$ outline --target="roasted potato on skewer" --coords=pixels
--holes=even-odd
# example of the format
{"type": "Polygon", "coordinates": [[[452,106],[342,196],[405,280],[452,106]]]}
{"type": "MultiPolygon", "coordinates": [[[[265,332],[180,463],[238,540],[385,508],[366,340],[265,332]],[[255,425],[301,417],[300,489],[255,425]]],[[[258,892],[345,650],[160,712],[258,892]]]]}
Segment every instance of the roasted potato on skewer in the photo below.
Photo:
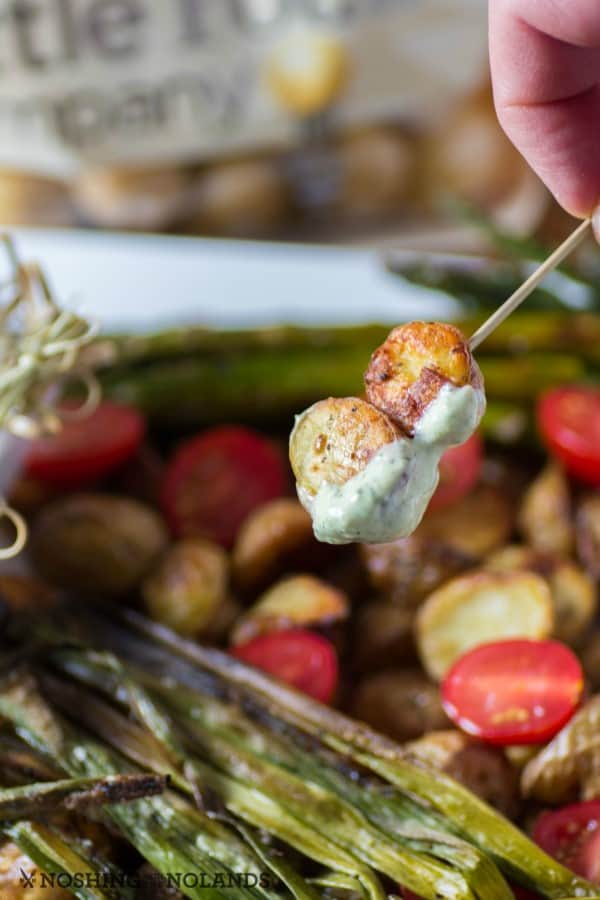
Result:
{"type": "Polygon", "coordinates": [[[412,435],[427,406],[437,397],[444,386],[448,384],[458,387],[470,386],[482,391],[483,383],[481,374],[462,333],[454,325],[439,323],[413,322],[395,328],[381,347],[376,350],[372,357],[365,376],[365,381],[368,400],[388,415],[407,435],[412,435]]]}
{"type": "Polygon", "coordinates": [[[315,496],[323,483],[342,484],[360,472],[377,451],[398,438],[397,430],[385,414],[370,404],[357,398],[329,399],[313,404],[299,419],[291,437],[290,458],[300,493],[315,496]]]}
{"type": "Polygon", "coordinates": [[[554,613],[550,591],[545,581],[539,575],[523,572],[501,574],[479,571],[453,579],[429,596],[418,613],[416,625],[418,650],[424,667],[432,679],[441,680],[456,660],[470,649],[488,642],[518,637],[539,640],[549,637],[554,628],[554,613]]]}

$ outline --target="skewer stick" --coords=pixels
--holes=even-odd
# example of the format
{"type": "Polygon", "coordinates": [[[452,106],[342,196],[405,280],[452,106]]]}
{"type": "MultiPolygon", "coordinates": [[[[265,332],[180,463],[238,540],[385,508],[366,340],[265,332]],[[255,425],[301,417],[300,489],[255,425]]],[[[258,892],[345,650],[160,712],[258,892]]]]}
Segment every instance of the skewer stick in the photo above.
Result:
{"type": "Polygon", "coordinates": [[[470,338],[469,343],[471,350],[475,350],[507,317],[521,305],[538,286],[548,274],[560,265],[569,254],[573,252],[586,237],[593,221],[590,218],[581,223],[578,227],[524,283],[516,290],[514,294],[485,321],[470,338]]]}

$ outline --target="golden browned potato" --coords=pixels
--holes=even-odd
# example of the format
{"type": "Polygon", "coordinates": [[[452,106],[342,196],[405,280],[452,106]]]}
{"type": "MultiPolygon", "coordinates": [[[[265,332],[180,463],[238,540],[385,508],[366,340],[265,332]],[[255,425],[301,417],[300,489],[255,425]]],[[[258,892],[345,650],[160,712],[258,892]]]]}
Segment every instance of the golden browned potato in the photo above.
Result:
{"type": "Polygon", "coordinates": [[[549,464],[528,488],[523,499],[519,515],[519,527],[527,543],[541,552],[568,555],[572,551],[574,543],[574,528],[571,512],[571,500],[568,482],[561,468],[554,464],[549,464]]]}
{"type": "Polygon", "coordinates": [[[267,59],[265,74],[267,84],[275,98],[285,109],[298,116],[310,116],[323,111],[337,100],[347,82],[349,74],[349,59],[343,43],[332,34],[303,26],[297,26],[286,32],[273,48],[267,59]]]}
{"type": "Polygon", "coordinates": [[[237,621],[231,636],[231,644],[244,643],[265,632],[315,626],[326,626],[347,618],[349,611],[349,600],[343,592],[321,580],[310,575],[296,575],[283,579],[272,586],[254,606],[237,621]]]}
{"type": "Polygon", "coordinates": [[[413,322],[394,328],[387,339],[373,354],[365,376],[366,391],[368,400],[387,415],[407,434],[412,435],[417,424],[425,409],[437,396],[444,385],[450,384],[460,388],[469,384],[479,389],[483,387],[481,374],[462,333],[453,325],[441,323],[413,322]]]}
{"type": "Polygon", "coordinates": [[[129,498],[105,494],[73,494],[44,507],[35,519],[31,535],[30,545],[35,569],[51,584],[72,591],[83,591],[85,595],[118,596],[135,588],[155,563],[168,541],[163,519],[153,510],[129,498]]]}
{"type": "Polygon", "coordinates": [[[4,900],[72,900],[71,892],[41,882],[41,871],[13,842],[5,841],[0,847],[0,897],[4,900]],[[31,879],[32,886],[28,886],[28,879],[31,879]]]}
{"type": "Polygon", "coordinates": [[[291,565],[293,560],[304,554],[310,555],[311,550],[317,547],[313,534],[311,518],[298,501],[291,498],[280,498],[258,507],[244,522],[238,534],[233,551],[232,562],[233,577],[237,586],[246,591],[252,591],[266,584],[291,565]]]}
{"type": "Polygon", "coordinates": [[[509,498],[494,487],[482,485],[460,501],[449,507],[429,512],[421,524],[412,535],[388,544],[361,545],[360,553],[370,582],[388,601],[410,607],[418,606],[425,597],[450,578],[475,565],[488,553],[505,543],[511,533],[513,512],[509,498]]]}
{"type": "Polygon", "coordinates": [[[589,574],[596,580],[600,580],[600,494],[590,494],[582,500],[578,508],[576,516],[576,540],[578,556],[589,574]]]}
{"type": "Polygon", "coordinates": [[[360,683],[354,695],[351,707],[352,715],[398,741],[412,740],[435,729],[442,729],[450,725],[442,707],[438,688],[417,670],[393,669],[368,676],[360,683]]]}
{"type": "Polygon", "coordinates": [[[519,779],[517,773],[500,750],[473,740],[461,732],[453,730],[431,732],[418,740],[407,744],[405,749],[409,757],[418,761],[437,771],[443,771],[508,817],[513,817],[517,814],[519,806],[519,779]]]}
{"type": "Polygon", "coordinates": [[[529,546],[515,546],[506,547],[492,555],[486,562],[486,568],[495,572],[528,571],[534,572],[545,578],[551,589],[555,620],[554,636],[567,643],[577,644],[587,630],[595,615],[597,603],[595,584],[578,565],[571,560],[550,554],[538,552],[529,546]]]}
{"type": "Polygon", "coordinates": [[[498,573],[479,571],[455,578],[441,587],[427,598],[417,615],[416,626],[417,643],[421,660],[428,674],[436,680],[441,680],[456,660],[470,649],[487,642],[512,638],[544,639],[550,636],[554,626],[554,611],[549,587],[540,576],[528,572],[498,573]]]}
{"type": "Polygon", "coordinates": [[[276,231],[285,219],[289,211],[290,203],[289,191],[281,168],[276,159],[245,159],[227,162],[212,166],[200,175],[194,190],[195,199],[189,222],[190,230],[202,234],[213,234],[227,236],[262,236],[276,231]]]}
{"type": "Polygon", "coordinates": [[[363,469],[378,450],[397,439],[398,434],[394,426],[384,413],[365,401],[357,398],[331,398],[317,402],[297,419],[290,441],[290,459],[298,487],[310,496],[314,497],[323,483],[343,484],[363,469]]]}
{"type": "Polygon", "coordinates": [[[7,170],[0,172],[0,218],[3,225],[38,225],[42,226],[73,225],[75,216],[66,185],[61,181],[34,176],[19,172],[7,170]]]}
{"type": "Polygon", "coordinates": [[[358,609],[353,619],[354,624],[352,650],[352,661],[357,670],[363,672],[374,671],[402,664],[416,656],[413,635],[414,611],[401,605],[382,601],[369,603],[358,609]]]}
{"type": "Polygon", "coordinates": [[[187,539],[175,544],[168,549],[155,570],[148,575],[141,586],[146,610],[149,616],[185,636],[198,636],[210,627],[219,609],[226,601],[228,590],[229,566],[227,555],[221,547],[207,540],[199,539],[187,539]]]}
{"type": "Polygon", "coordinates": [[[91,168],[83,172],[72,188],[74,201],[82,214],[94,224],[109,228],[127,228],[139,230],[160,230],[172,225],[180,216],[184,207],[190,179],[183,169],[171,167],[149,168],[106,168],[91,168]]]}
{"type": "Polygon", "coordinates": [[[521,782],[523,793],[544,803],[561,804],[579,798],[585,800],[600,796],[600,696],[594,696],[557,735],[523,770],[521,782]]]}
{"type": "Polygon", "coordinates": [[[355,219],[385,215],[399,210],[406,205],[412,187],[416,152],[414,142],[396,129],[380,126],[366,128],[344,135],[336,145],[336,159],[340,168],[340,185],[336,200],[336,210],[346,218],[355,219]]]}

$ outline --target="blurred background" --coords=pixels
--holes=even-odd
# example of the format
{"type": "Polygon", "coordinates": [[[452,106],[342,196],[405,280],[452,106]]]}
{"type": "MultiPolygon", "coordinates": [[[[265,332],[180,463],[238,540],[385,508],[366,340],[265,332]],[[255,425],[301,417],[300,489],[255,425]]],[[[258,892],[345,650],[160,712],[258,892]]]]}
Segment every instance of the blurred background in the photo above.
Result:
{"type": "Polygon", "coordinates": [[[495,117],[487,69],[486,4],[480,0],[169,0],[2,0],[0,24],[0,219],[3,225],[72,226],[193,235],[376,246],[410,246],[463,250],[482,238],[471,222],[481,214],[509,233],[555,239],[568,227],[539,182],[501,132],[495,117]]]}

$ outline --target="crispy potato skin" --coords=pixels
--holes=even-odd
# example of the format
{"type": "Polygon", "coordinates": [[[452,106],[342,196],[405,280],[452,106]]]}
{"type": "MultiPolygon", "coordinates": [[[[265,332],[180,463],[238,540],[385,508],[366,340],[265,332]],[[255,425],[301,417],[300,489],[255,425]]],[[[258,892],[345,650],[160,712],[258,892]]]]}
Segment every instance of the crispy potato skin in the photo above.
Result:
{"type": "Polygon", "coordinates": [[[519,811],[519,795],[518,774],[500,750],[478,742],[455,730],[429,732],[422,738],[406,745],[406,751],[409,757],[423,763],[433,769],[444,772],[450,776],[508,817],[514,817],[519,811]]]}
{"type": "Polygon", "coordinates": [[[449,723],[442,706],[438,689],[418,670],[391,669],[367,677],[359,685],[354,695],[351,712],[354,716],[398,741],[413,740],[432,730],[438,730],[447,727],[449,723]]]}
{"type": "Polygon", "coordinates": [[[600,496],[596,494],[591,494],[583,499],[576,514],[576,535],[577,553],[582,563],[593,579],[600,580],[600,496]]]}
{"type": "Polygon", "coordinates": [[[290,444],[290,460],[298,486],[314,497],[323,483],[342,484],[360,472],[379,449],[397,439],[399,433],[386,415],[366,401],[356,398],[329,398],[313,405],[298,420],[292,434],[290,444]]]}
{"type": "Polygon", "coordinates": [[[469,384],[481,389],[483,384],[481,375],[463,335],[455,326],[442,323],[413,322],[393,329],[387,339],[373,354],[365,376],[366,393],[369,401],[384,412],[408,434],[412,435],[418,422],[427,406],[434,400],[444,385],[449,383],[459,388],[469,384]]]}
{"type": "Polygon", "coordinates": [[[287,564],[292,562],[305,551],[307,557],[318,548],[314,538],[310,516],[298,501],[291,498],[281,498],[261,506],[248,517],[240,529],[232,554],[232,573],[236,587],[248,592],[256,590],[266,585],[286,569],[287,564]]]}
{"type": "Polygon", "coordinates": [[[562,470],[554,464],[549,464],[540,474],[529,487],[525,493],[519,513],[519,527],[526,541],[536,550],[546,553],[570,554],[574,543],[574,528],[571,512],[571,502],[568,482],[562,470]]]}

